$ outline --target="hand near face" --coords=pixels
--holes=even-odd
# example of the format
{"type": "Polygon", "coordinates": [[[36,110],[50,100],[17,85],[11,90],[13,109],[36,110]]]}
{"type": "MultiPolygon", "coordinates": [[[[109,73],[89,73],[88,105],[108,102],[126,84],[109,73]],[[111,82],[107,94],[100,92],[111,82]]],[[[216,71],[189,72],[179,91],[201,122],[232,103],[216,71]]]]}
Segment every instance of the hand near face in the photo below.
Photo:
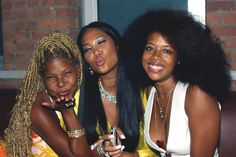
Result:
{"type": "Polygon", "coordinates": [[[59,97],[61,98],[57,98],[56,101],[46,102],[42,102],[41,105],[53,110],[61,111],[66,109],[73,108],[75,106],[75,102],[74,98],[73,98],[59,97]]]}

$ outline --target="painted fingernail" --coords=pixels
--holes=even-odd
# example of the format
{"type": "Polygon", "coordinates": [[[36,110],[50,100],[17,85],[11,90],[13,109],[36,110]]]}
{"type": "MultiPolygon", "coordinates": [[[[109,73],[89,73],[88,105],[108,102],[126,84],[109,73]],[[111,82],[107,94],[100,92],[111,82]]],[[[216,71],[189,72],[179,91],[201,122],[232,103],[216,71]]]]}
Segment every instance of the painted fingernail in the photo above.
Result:
{"type": "Polygon", "coordinates": [[[123,139],[127,139],[126,138],[123,134],[119,136],[121,137],[119,138],[123,139]]]}
{"type": "Polygon", "coordinates": [[[120,145],[115,146],[116,149],[121,149],[123,147],[120,145]]]}
{"type": "Polygon", "coordinates": [[[124,150],[125,146],[123,144],[121,147],[121,150],[124,150]]]}
{"type": "Polygon", "coordinates": [[[111,138],[115,138],[115,136],[114,135],[110,135],[107,137],[111,138]]]}
{"type": "Polygon", "coordinates": [[[97,145],[97,143],[95,143],[89,147],[91,148],[89,149],[94,150],[97,145]]]}

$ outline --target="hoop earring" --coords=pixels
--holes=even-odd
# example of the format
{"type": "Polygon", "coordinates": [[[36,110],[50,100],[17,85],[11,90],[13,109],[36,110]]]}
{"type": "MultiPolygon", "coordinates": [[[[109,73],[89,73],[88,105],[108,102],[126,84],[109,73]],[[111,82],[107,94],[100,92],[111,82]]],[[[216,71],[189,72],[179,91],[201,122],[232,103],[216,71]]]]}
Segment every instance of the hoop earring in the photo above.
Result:
{"type": "Polygon", "coordinates": [[[93,76],[94,72],[89,66],[89,72],[91,76],[92,74],[93,76]]]}

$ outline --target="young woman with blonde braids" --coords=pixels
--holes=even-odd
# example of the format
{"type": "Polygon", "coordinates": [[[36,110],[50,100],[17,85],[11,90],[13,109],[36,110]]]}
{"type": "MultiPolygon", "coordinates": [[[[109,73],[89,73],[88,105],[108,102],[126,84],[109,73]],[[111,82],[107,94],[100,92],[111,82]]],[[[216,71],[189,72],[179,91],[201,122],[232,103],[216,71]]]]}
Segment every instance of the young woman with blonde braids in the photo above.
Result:
{"type": "Polygon", "coordinates": [[[90,156],[89,154],[90,150],[86,141],[85,132],[80,123],[77,117],[78,107],[78,89],[80,85],[82,77],[81,68],[81,58],[79,49],[74,41],[66,34],[58,32],[54,32],[45,36],[39,41],[36,44],[34,53],[20,88],[19,93],[16,98],[16,103],[13,109],[12,116],[10,120],[9,125],[5,132],[5,136],[7,152],[9,156],[19,157],[36,156],[55,156],[72,157],[76,156],[83,157],[90,156]]]}

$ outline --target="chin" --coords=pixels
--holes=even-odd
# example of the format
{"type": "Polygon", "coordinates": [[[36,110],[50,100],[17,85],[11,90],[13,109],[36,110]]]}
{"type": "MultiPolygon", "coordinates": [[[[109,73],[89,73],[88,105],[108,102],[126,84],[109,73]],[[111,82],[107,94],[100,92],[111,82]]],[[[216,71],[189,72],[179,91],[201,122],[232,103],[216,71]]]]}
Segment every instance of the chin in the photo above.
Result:
{"type": "Polygon", "coordinates": [[[160,76],[156,74],[155,75],[153,74],[148,74],[148,77],[153,81],[160,80],[160,76]]]}

